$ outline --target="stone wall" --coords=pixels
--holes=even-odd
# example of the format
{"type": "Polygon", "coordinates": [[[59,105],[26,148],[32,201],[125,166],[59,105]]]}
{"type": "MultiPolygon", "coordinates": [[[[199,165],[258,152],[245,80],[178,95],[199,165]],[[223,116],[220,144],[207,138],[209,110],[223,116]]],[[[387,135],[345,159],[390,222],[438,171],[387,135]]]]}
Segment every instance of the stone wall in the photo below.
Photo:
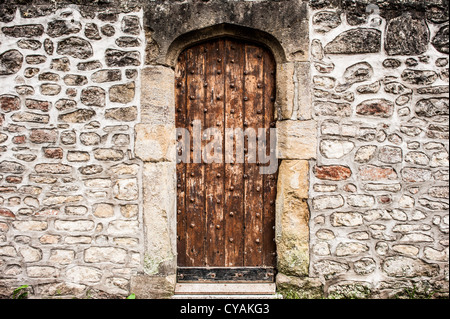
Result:
{"type": "Polygon", "coordinates": [[[67,295],[84,296],[88,288],[114,295],[127,295],[129,288],[129,279],[142,268],[143,260],[142,192],[141,161],[134,156],[134,126],[139,121],[140,75],[144,54],[143,45],[145,41],[142,25],[143,10],[125,13],[81,11],[76,7],[68,6],[30,19],[23,10],[14,11],[14,18],[1,23],[0,42],[0,125],[0,249],[1,295],[8,295],[13,287],[28,283],[35,295],[46,296],[67,295]]]}
{"type": "Polygon", "coordinates": [[[176,265],[176,206],[173,66],[181,49],[197,41],[224,35],[259,41],[271,49],[277,62],[277,123],[279,167],[276,225],[278,264],[277,285],[280,292],[305,298],[340,297],[389,298],[413,287],[424,296],[434,291],[448,296],[448,149],[448,67],[448,2],[412,0],[257,0],[253,1],[189,0],[172,1],[108,0],[4,0],[0,7],[0,296],[8,298],[14,288],[27,283],[33,297],[123,297],[131,293],[147,298],[168,297],[173,293],[176,265]]]}
{"type": "Polygon", "coordinates": [[[317,160],[311,168],[310,276],[322,278],[327,294],[333,296],[374,296],[391,297],[403,290],[416,285],[419,289],[431,291],[448,291],[448,232],[449,226],[448,159],[449,71],[448,22],[448,16],[434,18],[425,16],[427,11],[397,11],[387,19],[379,1],[380,7],[367,7],[369,13],[355,21],[350,13],[332,6],[312,10],[310,19],[311,59],[314,117],[318,125],[318,145],[317,160]]]}

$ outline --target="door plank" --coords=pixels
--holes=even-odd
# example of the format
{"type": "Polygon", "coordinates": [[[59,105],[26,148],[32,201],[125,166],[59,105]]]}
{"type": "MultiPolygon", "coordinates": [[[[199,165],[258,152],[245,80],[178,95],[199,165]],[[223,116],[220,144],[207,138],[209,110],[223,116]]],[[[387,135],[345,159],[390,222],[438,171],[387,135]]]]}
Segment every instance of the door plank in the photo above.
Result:
{"type": "MultiPolygon", "coordinates": [[[[230,267],[244,265],[243,255],[244,251],[244,211],[243,206],[244,182],[243,177],[244,163],[236,163],[236,149],[244,149],[235,136],[231,135],[232,141],[226,151],[231,151],[231,162],[225,164],[225,205],[226,235],[226,243],[225,266],[230,267]]],[[[226,99],[225,108],[225,127],[231,129],[238,128],[243,129],[243,82],[244,60],[244,49],[241,43],[231,40],[227,40],[225,45],[226,55],[226,74],[225,95],[226,99]]]]}
{"type": "MultiPolygon", "coordinates": [[[[187,257],[186,264],[189,266],[205,266],[205,259],[206,227],[204,209],[204,168],[202,163],[193,163],[194,160],[201,160],[201,148],[199,151],[192,139],[191,143],[191,163],[186,165],[186,218],[187,226],[186,237],[187,257]]],[[[204,45],[199,45],[187,50],[186,54],[187,64],[187,116],[189,123],[188,127],[190,135],[193,140],[195,132],[194,131],[194,120],[199,120],[203,128],[204,121],[203,110],[205,101],[205,97],[203,84],[205,75],[204,64],[205,56],[204,45]]]]}
{"type": "Polygon", "coordinates": [[[212,135],[207,134],[204,146],[206,147],[203,152],[214,156],[208,159],[203,158],[203,162],[211,162],[204,164],[205,170],[205,179],[204,183],[205,197],[205,209],[207,230],[206,237],[206,266],[224,266],[225,262],[224,225],[223,213],[224,201],[224,182],[223,145],[224,99],[224,74],[223,70],[224,48],[224,40],[209,42],[204,46],[207,50],[205,64],[205,83],[206,99],[204,112],[205,116],[204,125],[204,130],[212,129],[212,135]],[[212,154],[206,144],[212,146],[212,154]],[[219,155],[216,160],[216,155],[219,155]]]}
{"type": "Polygon", "coordinates": [[[245,51],[244,90],[244,129],[253,129],[253,137],[245,135],[247,140],[245,143],[247,152],[245,159],[244,180],[245,237],[244,266],[258,266],[262,265],[262,215],[263,208],[262,195],[262,176],[259,172],[259,168],[256,163],[257,161],[256,138],[258,128],[262,128],[263,120],[262,112],[263,104],[263,94],[258,89],[258,84],[262,83],[263,79],[262,54],[262,49],[253,45],[245,44],[245,51]]]}
{"type": "MultiPolygon", "coordinates": [[[[263,201],[263,265],[272,266],[276,264],[275,222],[275,208],[277,177],[277,170],[274,174],[263,174],[263,188],[264,192],[263,201]]],[[[270,129],[275,121],[274,107],[275,93],[275,63],[271,54],[266,50],[263,55],[264,81],[263,79],[264,99],[264,105],[263,109],[264,117],[264,127],[267,129],[266,134],[266,155],[270,156],[271,152],[275,154],[275,145],[271,145],[270,140],[270,129]]],[[[263,165],[265,166],[270,165],[270,160],[269,163],[263,165]]]]}
{"type": "MultiPolygon", "coordinates": [[[[182,162],[176,163],[177,179],[177,246],[178,256],[177,263],[181,266],[186,265],[186,201],[185,191],[186,187],[186,165],[182,162]]],[[[183,52],[179,57],[175,72],[176,111],[176,128],[186,128],[186,100],[187,96],[186,87],[186,52],[183,52]]],[[[190,150],[186,148],[186,136],[181,136],[177,134],[177,152],[189,152],[190,150]]]]}

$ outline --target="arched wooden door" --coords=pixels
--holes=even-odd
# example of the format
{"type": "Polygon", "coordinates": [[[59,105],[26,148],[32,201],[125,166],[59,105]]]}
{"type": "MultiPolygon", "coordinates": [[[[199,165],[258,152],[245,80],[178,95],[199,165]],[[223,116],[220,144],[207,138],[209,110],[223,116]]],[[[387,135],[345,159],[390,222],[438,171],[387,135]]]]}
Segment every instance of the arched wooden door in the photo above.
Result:
{"type": "MultiPolygon", "coordinates": [[[[253,145],[246,134],[243,144],[244,162],[237,163],[238,138],[232,142],[234,151],[231,162],[227,163],[225,152],[227,129],[254,129],[274,127],[275,73],[275,61],[270,51],[262,46],[227,38],[220,38],[193,46],[183,51],[179,57],[175,73],[176,107],[176,128],[184,128],[186,133],[177,133],[178,155],[185,154],[186,158],[177,162],[177,219],[178,281],[273,281],[276,261],[275,236],[275,206],[277,174],[261,174],[259,169],[263,164],[253,158],[249,148],[253,145]],[[207,128],[215,128],[223,142],[218,149],[221,153],[213,163],[205,163],[199,145],[204,150],[215,135],[209,139],[203,134],[207,128]],[[202,141],[195,143],[194,137],[202,133],[202,141]]],[[[265,153],[269,154],[270,144],[265,153]]]]}

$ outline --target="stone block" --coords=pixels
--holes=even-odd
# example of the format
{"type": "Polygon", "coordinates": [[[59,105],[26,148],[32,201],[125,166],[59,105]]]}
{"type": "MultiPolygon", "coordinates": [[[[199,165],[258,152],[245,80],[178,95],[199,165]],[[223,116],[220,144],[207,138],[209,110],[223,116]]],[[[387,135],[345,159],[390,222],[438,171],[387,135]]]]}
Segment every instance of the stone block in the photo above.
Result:
{"type": "Polygon", "coordinates": [[[175,163],[145,163],[143,173],[144,196],[143,211],[146,248],[144,264],[144,270],[148,275],[157,274],[167,274],[174,273],[176,265],[176,167],[175,163]]]}
{"type": "Polygon", "coordinates": [[[49,258],[49,262],[55,264],[62,264],[64,265],[69,264],[74,260],[75,256],[75,251],[71,250],[59,249],[54,249],[56,250],[52,250],[49,258]]]}
{"type": "Polygon", "coordinates": [[[102,203],[101,203],[94,206],[94,210],[93,212],[94,216],[102,218],[108,218],[113,216],[114,214],[114,207],[112,204],[102,203]]]}
{"type": "Polygon", "coordinates": [[[14,221],[13,223],[13,227],[18,230],[21,231],[42,231],[47,229],[48,225],[48,223],[44,221],[34,221],[31,220],[27,221],[14,221]]]}
{"type": "Polygon", "coordinates": [[[54,224],[55,229],[62,231],[75,232],[81,232],[90,231],[94,229],[95,224],[93,221],[89,220],[56,220],[54,224]]]}
{"type": "Polygon", "coordinates": [[[113,102],[125,104],[130,102],[134,100],[135,94],[135,82],[129,82],[131,83],[123,84],[117,84],[110,87],[109,92],[109,98],[111,102],[113,102]]]}
{"type": "Polygon", "coordinates": [[[136,178],[130,178],[126,179],[118,179],[114,185],[113,188],[113,193],[115,198],[121,200],[137,200],[138,198],[139,192],[137,180],[136,178]]]}
{"type": "Polygon", "coordinates": [[[323,285],[318,278],[300,278],[292,276],[287,276],[279,272],[276,277],[276,282],[277,290],[283,295],[286,293],[296,293],[300,299],[318,299],[323,298],[323,285]]]}
{"type": "Polygon", "coordinates": [[[297,91],[298,97],[298,103],[297,112],[294,119],[307,120],[311,120],[313,111],[312,102],[311,92],[312,90],[311,85],[310,62],[299,62],[295,64],[297,65],[296,74],[298,85],[297,91]]]}
{"type": "Polygon", "coordinates": [[[330,219],[332,226],[337,227],[343,226],[350,227],[358,226],[363,224],[363,219],[361,214],[360,213],[352,212],[336,212],[336,213],[331,214],[330,219]]]}
{"type": "Polygon", "coordinates": [[[135,156],[146,162],[175,161],[176,157],[176,140],[175,142],[176,132],[175,128],[171,125],[158,125],[138,124],[135,128],[135,132],[136,136],[135,141],[135,156]]]}
{"type": "MultiPolygon", "coordinates": [[[[298,198],[299,194],[301,196],[306,195],[299,192],[290,193],[285,191],[293,188],[290,185],[293,180],[297,180],[295,173],[289,179],[287,175],[278,180],[279,189],[284,190],[277,194],[276,209],[276,226],[277,260],[278,270],[286,275],[303,276],[307,276],[309,271],[309,218],[310,214],[307,202],[304,198],[298,198]]],[[[308,165],[301,163],[304,170],[308,165]]]]}
{"type": "Polygon", "coordinates": [[[132,220],[115,220],[111,222],[110,222],[108,226],[107,233],[110,235],[116,236],[129,235],[135,235],[139,233],[139,225],[138,221],[132,220]]]}
{"type": "Polygon", "coordinates": [[[141,123],[150,123],[158,125],[174,125],[175,121],[175,113],[174,80],[175,77],[174,72],[171,68],[160,66],[153,66],[142,69],[141,74],[141,123]]]}
{"type": "Polygon", "coordinates": [[[36,278],[54,278],[58,277],[59,272],[57,268],[46,266],[29,266],[27,269],[27,273],[29,277],[36,278]]]}
{"type": "Polygon", "coordinates": [[[336,255],[339,256],[353,256],[361,254],[367,252],[370,248],[365,244],[354,242],[350,242],[348,243],[341,243],[337,246],[336,251],[336,255]]]}
{"type": "Polygon", "coordinates": [[[429,264],[419,259],[414,259],[409,257],[399,256],[395,256],[391,257],[387,257],[382,265],[382,269],[388,276],[393,277],[412,277],[425,276],[429,277],[437,275],[439,271],[439,266],[436,264],[429,264]]]}
{"type": "Polygon", "coordinates": [[[344,198],[340,195],[319,195],[321,196],[317,196],[312,199],[312,205],[315,210],[332,209],[338,208],[343,206],[344,204],[344,198]]]}
{"type": "Polygon", "coordinates": [[[277,157],[280,159],[289,159],[302,160],[314,159],[316,158],[317,138],[317,124],[315,120],[299,121],[286,120],[286,121],[277,121],[277,157]]]}
{"type": "Polygon", "coordinates": [[[73,283],[94,284],[100,282],[102,275],[102,271],[98,268],[83,266],[75,266],[67,269],[66,274],[68,281],[73,283]]]}
{"type": "Polygon", "coordinates": [[[126,263],[127,257],[127,252],[125,249],[113,247],[90,247],[84,251],[84,261],[88,263],[95,263],[108,262],[122,264],[126,263]]]}
{"type": "Polygon", "coordinates": [[[102,148],[98,149],[94,149],[94,158],[100,161],[119,161],[123,159],[124,155],[123,151],[107,148],[102,148]]]}
{"type": "Polygon", "coordinates": [[[295,102],[296,95],[295,91],[296,87],[293,81],[298,82],[298,79],[295,79],[296,73],[296,68],[295,63],[290,63],[277,64],[277,92],[277,96],[275,104],[275,107],[278,111],[278,120],[292,119],[294,112],[295,105],[298,103],[295,102]]]}
{"type": "Polygon", "coordinates": [[[319,149],[321,153],[325,158],[334,159],[338,159],[343,157],[348,154],[352,151],[354,147],[354,143],[350,141],[333,139],[333,140],[329,139],[325,139],[320,142],[319,149]]]}
{"type": "Polygon", "coordinates": [[[296,199],[308,199],[309,179],[309,165],[308,161],[304,160],[283,160],[279,168],[278,179],[278,189],[277,187],[278,199],[276,200],[282,200],[284,203],[290,200],[291,198],[296,199]]]}
{"type": "Polygon", "coordinates": [[[164,277],[158,276],[138,275],[132,277],[130,283],[130,290],[135,294],[137,299],[165,299],[170,298],[174,294],[176,278],[173,275],[171,276],[164,277]]]}

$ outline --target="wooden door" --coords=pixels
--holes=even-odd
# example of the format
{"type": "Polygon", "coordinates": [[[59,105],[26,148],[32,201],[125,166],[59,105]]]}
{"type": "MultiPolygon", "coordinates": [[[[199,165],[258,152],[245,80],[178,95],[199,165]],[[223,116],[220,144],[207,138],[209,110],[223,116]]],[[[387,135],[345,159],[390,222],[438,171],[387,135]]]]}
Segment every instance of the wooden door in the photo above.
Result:
{"type": "MultiPolygon", "coordinates": [[[[232,161],[227,161],[225,151],[226,128],[254,129],[274,127],[275,73],[275,64],[272,54],[264,47],[232,39],[222,38],[193,46],[181,52],[175,72],[176,106],[176,128],[186,128],[187,134],[177,134],[178,154],[185,152],[187,157],[177,162],[177,221],[178,281],[273,281],[276,261],[275,246],[275,205],[277,174],[261,174],[259,169],[262,164],[252,158],[253,154],[248,151],[252,140],[244,139],[244,162],[238,163],[236,151],[232,154],[232,161]],[[206,164],[199,149],[199,143],[195,144],[194,139],[199,123],[203,131],[207,128],[216,128],[223,138],[221,160],[206,164]]],[[[201,140],[201,150],[205,149],[210,140],[201,140]]],[[[240,147],[236,138],[232,144],[234,150],[240,147]]],[[[266,155],[270,153],[268,144],[266,155]]],[[[269,145],[269,137],[267,132],[267,141],[269,145]]]]}

